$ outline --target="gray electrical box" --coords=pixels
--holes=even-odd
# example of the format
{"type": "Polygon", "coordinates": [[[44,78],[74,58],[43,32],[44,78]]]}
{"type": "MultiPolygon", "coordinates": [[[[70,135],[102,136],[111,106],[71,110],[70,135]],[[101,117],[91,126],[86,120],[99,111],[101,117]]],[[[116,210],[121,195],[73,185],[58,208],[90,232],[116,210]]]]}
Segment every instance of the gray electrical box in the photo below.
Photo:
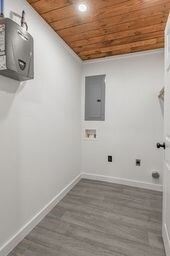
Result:
{"type": "Polygon", "coordinates": [[[104,121],[105,119],[105,85],[106,75],[98,75],[96,76],[89,76],[85,78],[85,120],[88,121],[104,121]]]}
{"type": "Polygon", "coordinates": [[[6,76],[16,80],[21,81],[29,80],[34,78],[34,65],[33,40],[32,36],[22,27],[12,20],[8,18],[4,18],[0,19],[0,75],[6,76]]]}

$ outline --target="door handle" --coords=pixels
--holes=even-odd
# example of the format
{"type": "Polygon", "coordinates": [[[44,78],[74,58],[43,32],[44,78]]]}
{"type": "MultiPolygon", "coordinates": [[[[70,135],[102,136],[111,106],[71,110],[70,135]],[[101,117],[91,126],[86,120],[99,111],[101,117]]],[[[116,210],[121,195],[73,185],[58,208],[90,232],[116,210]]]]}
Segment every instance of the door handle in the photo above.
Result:
{"type": "Polygon", "coordinates": [[[97,99],[97,102],[101,102],[101,99],[97,99]]]}
{"type": "Polygon", "coordinates": [[[162,148],[165,149],[166,147],[164,142],[163,144],[157,143],[157,147],[158,149],[162,148]]]}

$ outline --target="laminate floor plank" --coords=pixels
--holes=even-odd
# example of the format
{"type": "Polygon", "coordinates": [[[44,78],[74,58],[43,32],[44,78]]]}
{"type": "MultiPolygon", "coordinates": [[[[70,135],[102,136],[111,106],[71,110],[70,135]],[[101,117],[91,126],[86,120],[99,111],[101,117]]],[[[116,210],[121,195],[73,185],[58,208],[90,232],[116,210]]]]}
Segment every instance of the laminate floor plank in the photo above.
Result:
{"type": "Polygon", "coordinates": [[[83,179],[70,191],[67,195],[30,233],[8,256],[165,256],[164,247],[161,234],[162,218],[162,193],[156,191],[148,190],[121,185],[83,179]]]}

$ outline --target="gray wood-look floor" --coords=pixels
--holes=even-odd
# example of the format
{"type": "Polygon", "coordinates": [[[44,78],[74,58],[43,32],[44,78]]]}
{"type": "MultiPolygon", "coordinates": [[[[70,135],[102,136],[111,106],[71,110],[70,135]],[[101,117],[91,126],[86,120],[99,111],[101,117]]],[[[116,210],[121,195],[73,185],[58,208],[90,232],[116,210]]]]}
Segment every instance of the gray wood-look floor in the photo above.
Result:
{"type": "Polygon", "coordinates": [[[119,185],[102,182],[86,180],[84,179],[79,182],[69,193],[42,221],[9,255],[12,256],[165,256],[163,243],[161,235],[162,203],[162,193],[119,185]]]}

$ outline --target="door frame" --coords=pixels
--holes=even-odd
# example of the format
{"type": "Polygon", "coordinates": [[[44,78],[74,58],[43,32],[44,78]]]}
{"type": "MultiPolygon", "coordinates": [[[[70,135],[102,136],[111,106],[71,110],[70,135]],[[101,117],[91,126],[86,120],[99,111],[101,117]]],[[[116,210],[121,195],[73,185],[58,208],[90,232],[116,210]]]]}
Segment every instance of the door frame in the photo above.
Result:
{"type": "MultiPolygon", "coordinates": [[[[163,211],[162,230],[162,234],[165,248],[166,254],[166,256],[170,256],[170,237],[169,237],[167,225],[166,220],[166,194],[167,190],[166,185],[165,179],[166,180],[165,176],[167,171],[170,172],[170,166],[164,160],[164,166],[163,191],[163,211]]],[[[165,79],[166,77],[166,73],[169,72],[170,72],[170,15],[169,15],[167,23],[165,30],[165,35],[164,33],[165,41],[165,79]],[[169,44],[169,48],[168,46],[169,44]]],[[[170,146],[170,138],[166,136],[165,129],[165,125],[164,128],[164,132],[165,144],[169,146],[170,146]]],[[[165,104],[166,102],[166,84],[165,86],[165,104]]],[[[164,120],[164,124],[166,125],[166,120],[164,120]]]]}

